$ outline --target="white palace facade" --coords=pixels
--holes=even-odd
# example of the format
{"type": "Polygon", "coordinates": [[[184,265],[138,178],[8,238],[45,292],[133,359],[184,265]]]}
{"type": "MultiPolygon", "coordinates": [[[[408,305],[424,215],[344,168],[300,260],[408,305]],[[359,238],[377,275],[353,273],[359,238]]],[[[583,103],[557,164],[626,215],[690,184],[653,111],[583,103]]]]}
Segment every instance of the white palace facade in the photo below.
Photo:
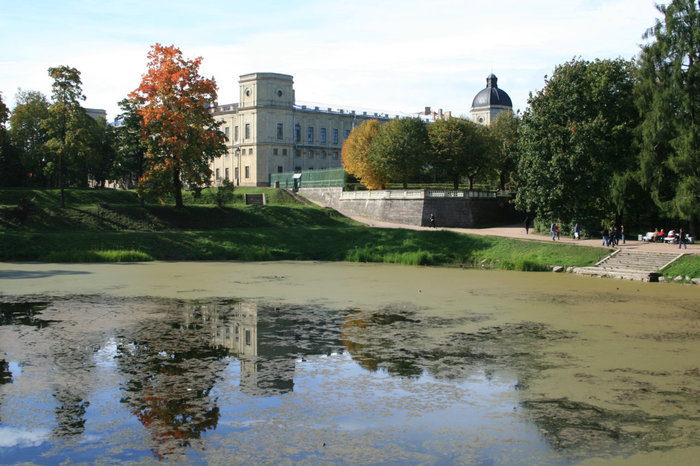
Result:
{"type": "Polygon", "coordinates": [[[292,75],[273,73],[253,73],[240,76],[239,83],[240,100],[238,104],[218,105],[210,110],[216,119],[221,122],[221,129],[227,137],[227,152],[212,162],[213,184],[218,186],[225,178],[240,186],[269,186],[271,173],[296,172],[342,167],[341,152],[343,144],[354,127],[358,126],[368,119],[388,120],[390,115],[337,109],[301,106],[296,105],[292,75]]]}
{"type": "MultiPolygon", "coordinates": [[[[341,150],[352,129],[370,119],[378,119],[381,123],[400,116],[378,113],[296,104],[292,76],[278,73],[252,73],[239,76],[239,103],[216,106],[210,109],[227,138],[227,152],[212,162],[212,185],[219,185],[226,179],[238,186],[270,186],[270,174],[277,173],[338,168],[342,166],[341,150]]],[[[471,120],[487,126],[500,112],[513,110],[509,95],[497,86],[497,78],[492,74],[487,77],[487,86],[477,94],[472,103],[471,120]]],[[[427,106],[422,117],[428,122],[451,117],[451,112],[431,112],[427,106]]]]}

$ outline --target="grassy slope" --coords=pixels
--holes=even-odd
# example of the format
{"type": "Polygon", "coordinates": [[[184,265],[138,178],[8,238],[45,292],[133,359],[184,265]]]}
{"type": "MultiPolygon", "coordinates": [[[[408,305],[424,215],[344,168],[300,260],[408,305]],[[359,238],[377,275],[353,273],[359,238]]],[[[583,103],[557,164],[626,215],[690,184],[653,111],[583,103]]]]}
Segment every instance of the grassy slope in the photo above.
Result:
{"type": "Polygon", "coordinates": [[[212,192],[206,191],[198,199],[186,194],[184,209],[175,209],[170,201],[140,207],[134,192],[121,191],[67,190],[65,210],[59,207],[60,198],[57,190],[0,190],[0,261],[33,260],[56,262],[69,261],[190,260],[337,260],[423,264],[468,264],[520,270],[544,270],[549,265],[590,265],[606,255],[606,249],[465,235],[444,231],[422,231],[365,228],[329,209],[300,205],[283,191],[257,188],[236,189],[236,200],[225,208],[215,207],[212,192]],[[252,191],[266,193],[268,206],[243,206],[243,193],[252,191]],[[26,218],[20,223],[16,207],[22,198],[33,199],[26,218]]]}

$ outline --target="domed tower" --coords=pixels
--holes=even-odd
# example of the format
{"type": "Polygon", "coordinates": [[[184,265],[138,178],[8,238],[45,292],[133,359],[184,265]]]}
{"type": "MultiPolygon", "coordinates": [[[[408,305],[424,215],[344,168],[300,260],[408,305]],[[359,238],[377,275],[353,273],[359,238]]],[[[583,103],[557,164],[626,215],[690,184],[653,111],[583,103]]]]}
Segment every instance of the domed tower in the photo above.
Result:
{"type": "Polygon", "coordinates": [[[497,78],[494,74],[490,74],[487,78],[487,86],[483,89],[474,97],[470,113],[472,120],[477,123],[487,125],[500,113],[506,111],[512,111],[512,103],[508,94],[497,86],[497,78]]]}

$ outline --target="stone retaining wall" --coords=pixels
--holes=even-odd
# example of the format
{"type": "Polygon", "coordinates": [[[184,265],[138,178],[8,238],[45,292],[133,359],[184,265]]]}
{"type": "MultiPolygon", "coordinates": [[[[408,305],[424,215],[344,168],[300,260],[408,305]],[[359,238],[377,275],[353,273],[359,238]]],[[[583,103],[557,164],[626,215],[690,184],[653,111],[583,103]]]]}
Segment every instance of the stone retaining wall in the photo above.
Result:
{"type": "Polygon", "coordinates": [[[437,227],[473,227],[477,226],[520,222],[525,217],[517,213],[507,197],[487,197],[466,191],[451,191],[443,192],[427,190],[394,190],[343,192],[341,188],[300,188],[299,194],[324,205],[343,211],[384,221],[412,225],[428,226],[431,212],[435,215],[437,227]]]}

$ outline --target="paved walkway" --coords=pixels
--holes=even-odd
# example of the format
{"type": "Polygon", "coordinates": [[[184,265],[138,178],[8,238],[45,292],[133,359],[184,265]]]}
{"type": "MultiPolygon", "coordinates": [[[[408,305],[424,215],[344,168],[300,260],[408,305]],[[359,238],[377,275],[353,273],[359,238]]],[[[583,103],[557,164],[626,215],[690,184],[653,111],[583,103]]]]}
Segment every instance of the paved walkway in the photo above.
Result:
{"type": "MultiPolygon", "coordinates": [[[[551,234],[544,235],[534,233],[526,234],[523,225],[507,225],[490,228],[459,228],[447,227],[434,229],[441,230],[446,230],[477,235],[509,237],[530,240],[551,242],[551,234]]],[[[679,249],[677,244],[650,243],[638,241],[636,235],[633,241],[628,241],[624,244],[619,244],[617,248],[655,252],[681,252],[700,255],[700,244],[689,244],[687,249],[679,249]]],[[[429,230],[433,228],[427,227],[386,222],[341,211],[343,215],[372,227],[383,228],[399,228],[417,230],[429,230]]],[[[603,239],[584,239],[576,241],[571,237],[561,236],[561,240],[557,241],[562,243],[596,247],[601,247],[603,239]]]]}

